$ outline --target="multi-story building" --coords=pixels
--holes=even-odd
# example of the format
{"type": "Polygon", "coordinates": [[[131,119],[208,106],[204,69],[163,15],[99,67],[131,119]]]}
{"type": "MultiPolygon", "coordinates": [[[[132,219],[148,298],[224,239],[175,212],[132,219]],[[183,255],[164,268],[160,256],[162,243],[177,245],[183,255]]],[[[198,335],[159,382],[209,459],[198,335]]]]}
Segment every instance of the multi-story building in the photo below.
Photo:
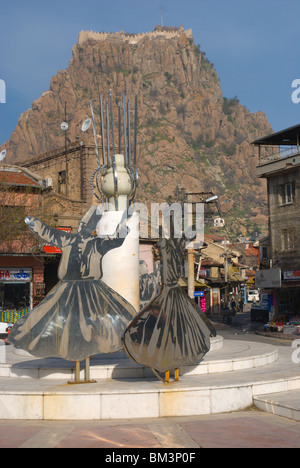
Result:
{"type": "Polygon", "coordinates": [[[272,292],[272,301],[276,315],[296,315],[300,312],[300,191],[300,124],[257,140],[252,143],[259,148],[259,162],[257,168],[258,177],[267,179],[267,183],[269,218],[269,246],[265,245],[265,251],[269,250],[269,258],[270,270],[265,270],[265,273],[259,273],[265,287],[272,292]]]}
{"type": "Polygon", "coordinates": [[[45,187],[43,179],[27,170],[16,166],[0,165],[0,216],[1,220],[0,227],[0,321],[13,321],[18,318],[20,313],[26,313],[44,297],[45,286],[44,281],[44,258],[40,255],[41,251],[38,240],[26,227],[23,219],[27,216],[41,217],[42,213],[42,193],[45,187]]]}

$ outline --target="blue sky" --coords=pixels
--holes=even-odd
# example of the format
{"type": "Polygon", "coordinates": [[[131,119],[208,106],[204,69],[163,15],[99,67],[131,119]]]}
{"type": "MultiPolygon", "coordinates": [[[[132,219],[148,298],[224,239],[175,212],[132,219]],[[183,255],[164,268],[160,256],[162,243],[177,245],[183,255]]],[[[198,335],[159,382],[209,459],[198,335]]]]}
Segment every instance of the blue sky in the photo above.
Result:
{"type": "Polygon", "coordinates": [[[4,80],[6,85],[6,103],[0,103],[0,145],[6,141],[15,127],[21,113],[32,107],[32,102],[49,88],[51,78],[58,70],[67,68],[72,54],[72,47],[77,41],[80,30],[88,30],[112,32],[123,30],[129,33],[151,32],[161,20],[161,9],[164,10],[164,26],[177,26],[181,24],[186,28],[192,28],[194,39],[214,65],[220,79],[223,95],[229,98],[237,96],[250,112],[264,111],[275,131],[300,123],[300,104],[292,103],[292,82],[300,77],[299,45],[300,41],[300,0],[22,0],[0,0],[0,28],[1,33],[0,58],[0,80],[4,80]]]}

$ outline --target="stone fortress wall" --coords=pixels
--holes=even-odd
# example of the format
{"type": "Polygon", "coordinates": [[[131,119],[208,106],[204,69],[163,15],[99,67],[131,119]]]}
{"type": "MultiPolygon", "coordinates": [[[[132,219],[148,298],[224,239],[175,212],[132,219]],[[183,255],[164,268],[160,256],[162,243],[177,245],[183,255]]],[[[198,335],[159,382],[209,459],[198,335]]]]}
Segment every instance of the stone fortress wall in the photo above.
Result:
{"type": "Polygon", "coordinates": [[[82,31],[79,33],[78,44],[80,45],[87,41],[87,40],[92,39],[99,41],[104,41],[108,39],[117,38],[124,42],[128,42],[132,44],[136,44],[141,40],[146,37],[150,39],[154,39],[162,36],[168,39],[174,38],[179,36],[184,33],[187,38],[193,38],[192,33],[192,29],[184,29],[182,25],[178,28],[158,27],[152,32],[136,34],[129,34],[122,31],[115,33],[109,33],[89,31],[82,31]]]}

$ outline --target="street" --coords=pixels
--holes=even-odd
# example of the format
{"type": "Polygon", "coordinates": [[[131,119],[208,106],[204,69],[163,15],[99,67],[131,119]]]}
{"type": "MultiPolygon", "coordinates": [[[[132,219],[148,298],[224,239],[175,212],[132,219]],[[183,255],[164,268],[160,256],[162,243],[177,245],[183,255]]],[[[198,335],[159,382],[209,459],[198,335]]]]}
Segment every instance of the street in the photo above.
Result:
{"type": "MultiPolygon", "coordinates": [[[[237,313],[237,315],[232,318],[232,324],[230,325],[224,324],[221,318],[215,319],[216,318],[211,319],[217,331],[218,335],[221,335],[224,339],[233,340],[240,340],[255,341],[280,346],[291,346],[291,339],[285,339],[282,334],[274,333],[274,337],[266,336],[258,334],[256,332],[263,329],[263,322],[251,322],[251,304],[245,304],[243,313],[237,313]]],[[[297,339],[296,334],[294,339],[297,339]]]]}

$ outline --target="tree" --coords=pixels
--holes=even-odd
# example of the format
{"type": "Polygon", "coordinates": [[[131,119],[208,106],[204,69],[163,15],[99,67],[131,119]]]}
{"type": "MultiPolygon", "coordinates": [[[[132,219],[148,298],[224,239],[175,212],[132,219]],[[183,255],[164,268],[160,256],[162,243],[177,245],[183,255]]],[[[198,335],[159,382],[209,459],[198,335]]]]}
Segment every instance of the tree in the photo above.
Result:
{"type": "Polygon", "coordinates": [[[42,213],[42,185],[28,177],[22,171],[22,169],[13,169],[13,167],[6,166],[0,168],[0,252],[5,253],[27,253],[36,255],[40,253],[40,246],[38,241],[27,228],[24,221],[27,216],[32,216],[45,219],[43,220],[50,222],[50,217],[42,213]]]}

